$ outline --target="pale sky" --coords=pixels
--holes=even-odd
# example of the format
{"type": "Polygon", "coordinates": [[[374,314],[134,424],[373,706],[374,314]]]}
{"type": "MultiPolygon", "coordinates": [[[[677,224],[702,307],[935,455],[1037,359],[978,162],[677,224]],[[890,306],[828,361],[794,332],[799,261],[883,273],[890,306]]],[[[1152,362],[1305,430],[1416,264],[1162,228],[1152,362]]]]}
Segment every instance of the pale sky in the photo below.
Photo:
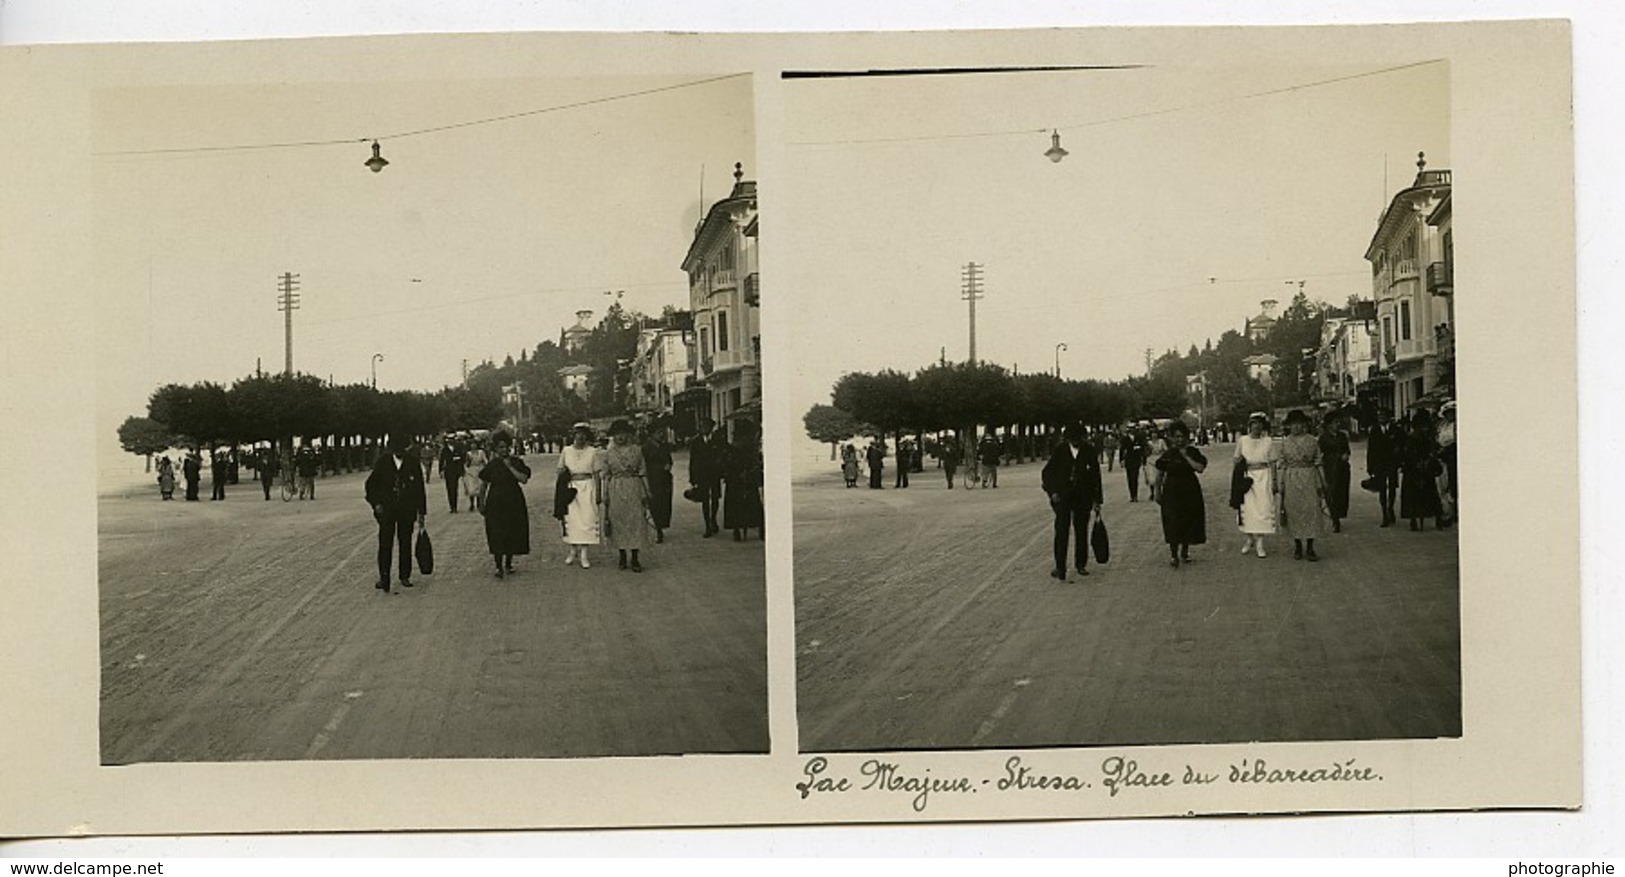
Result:
{"type": "Polygon", "coordinates": [[[807,294],[798,312],[794,412],[824,401],[840,373],[893,367],[906,371],[968,356],[967,306],[959,296],[961,266],[969,260],[983,264],[985,298],[977,304],[978,358],[1028,372],[1053,370],[1059,342],[1063,377],[1115,379],[1144,371],[1145,348],[1182,350],[1241,326],[1266,297],[1288,302],[1302,279],[1309,297],[1341,305],[1351,293],[1371,294],[1364,252],[1390,196],[1413,181],[1418,150],[1435,170],[1450,167],[1448,64],[1431,64],[1250,99],[1235,98],[1379,70],[1386,66],[1163,68],[1129,70],[798,80],[786,82],[786,199],[797,206],[775,231],[794,240],[774,264],[807,294]],[[1043,157],[1056,126],[1070,155],[1057,165],[1043,157]]]}
{"type": "MultiPolygon", "coordinates": [[[[362,165],[371,154],[368,143],[162,156],[99,156],[97,162],[99,418],[103,433],[144,408],[150,390],[165,382],[230,381],[254,372],[257,357],[269,373],[284,368],[284,325],[276,304],[278,275],[287,270],[300,275],[300,309],[295,313],[294,368],[339,383],[370,381],[373,353],[383,353],[377,376],[380,389],[435,389],[460,382],[463,359],[472,366],[556,339],[579,308],[602,314],[613,300],[604,290],[625,290],[624,305],[655,314],[667,303],[686,307],[689,286],[680,266],[699,216],[702,167],[706,202],[726,196],[736,160],[755,178],[751,77],[747,77],[380,143],[389,166],[376,175],[362,165]]],[[[341,83],[319,86],[207,87],[110,91],[98,103],[95,152],[372,137],[528,111],[727,75],[724,71],[687,76],[567,78],[522,81],[341,83]]]]}

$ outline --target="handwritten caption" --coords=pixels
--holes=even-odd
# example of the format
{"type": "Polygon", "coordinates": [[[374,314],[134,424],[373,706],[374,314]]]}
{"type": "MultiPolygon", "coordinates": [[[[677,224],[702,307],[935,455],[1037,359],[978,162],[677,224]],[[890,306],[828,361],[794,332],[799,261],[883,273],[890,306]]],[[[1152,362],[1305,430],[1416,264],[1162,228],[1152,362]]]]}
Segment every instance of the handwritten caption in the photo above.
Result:
{"type": "Polygon", "coordinates": [[[871,758],[855,764],[855,770],[835,766],[825,756],[816,756],[804,763],[801,780],[794,785],[802,801],[822,796],[868,793],[893,795],[906,800],[915,812],[924,812],[934,799],[985,794],[1018,794],[1037,795],[1102,794],[1109,798],[1185,786],[1206,786],[1215,784],[1273,786],[1371,783],[1384,779],[1371,767],[1359,765],[1356,758],[1313,766],[1281,766],[1261,758],[1242,758],[1212,772],[1187,764],[1176,770],[1141,765],[1136,759],[1113,755],[1102,760],[1097,770],[1082,775],[1038,767],[1022,756],[1010,756],[1004,761],[1002,770],[989,775],[945,775],[928,768],[913,770],[897,759],[871,758]]]}

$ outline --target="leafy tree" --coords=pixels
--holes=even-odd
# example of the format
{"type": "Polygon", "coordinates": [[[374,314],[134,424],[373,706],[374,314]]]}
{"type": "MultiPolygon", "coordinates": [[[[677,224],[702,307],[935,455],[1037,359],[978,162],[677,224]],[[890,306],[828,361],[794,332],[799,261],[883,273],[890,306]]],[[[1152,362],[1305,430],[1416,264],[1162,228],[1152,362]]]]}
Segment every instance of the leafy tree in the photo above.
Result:
{"type": "Polygon", "coordinates": [[[808,436],[813,440],[831,444],[831,460],[836,458],[839,443],[857,435],[861,424],[849,413],[833,406],[820,404],[812,406],[803,417],[803,423],[808,436]]]}
{"type": "Polygon", "coordinates": [[[147,417],[130,416],[118,427],[118,436],[122,448],[128,452],[144,457],[146,471],[151,471],[152,455],[170,447],[173,437],[167,428],[157,421],[147,417]]]}
{"type": "Polygon", "coordinates": [[[857,419],[871,424],[879,430],[883,438],[886,433],[900,434],[903,427],[915,425],[918,419],[909,376],[894,370],[886,370],[876,374],[850,373],[838,380],[832,392],[834,406],[847,411],[857,419]]]}

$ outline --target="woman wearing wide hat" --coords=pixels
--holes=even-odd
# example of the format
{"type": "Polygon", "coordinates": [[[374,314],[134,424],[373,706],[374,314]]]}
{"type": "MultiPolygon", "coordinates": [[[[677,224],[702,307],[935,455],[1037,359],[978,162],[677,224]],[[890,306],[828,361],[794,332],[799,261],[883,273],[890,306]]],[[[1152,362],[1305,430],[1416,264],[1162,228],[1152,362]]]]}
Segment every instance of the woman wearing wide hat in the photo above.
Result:
{"type": "Polygon", "coordinates": [[[1341,532],[1341,520],[1348,517],[1351,474],[1350,469],[1351,445],[1341,409],[1333,408],[1326,413],[1318,441],[1321,454],[1322,474],[1326,489],[1326,504],[1332,527],[1332,533],[1341,532]]]}
{"type": "Polygon", "coordinates": [[[1328,528],[1324,505],[1326,492],[1319,439],[1309,434],[1310,418],[1303,410],[1294,410],[1285,418],[1289,434],[1282,443],[1278,468],[1282,522],[1294,540],[1294,559],[1318,560],[1315,548],[1315,539],[1324,536],[1328,528]]]}
{"type": "Polygon", "coordinates": [[[633,440],[634,430],[626,420],[617,420],[609,428],[610,446],[602,451],[600,470],[602,482],[604,532],[609,542],[619,552],[619,569],[641,572],[640,551],[649,545],[649,490],[642,448],[633,440]]]}
{"type": "Polygon", "coordinates": [[[1266,556],[1264,537],[1277,532],[1276,490],[1275,486],[1278,451],[1268,429],[1268,420],[1264,412],[1253,412],[1248,419],[1247,434],[1239,438],[1235,450],[1235,465],[1244,470],[1243,478],[1249,481],[1239,507],[1239,526],[1245,538],[1242,553],[1255,552],[1260,559],[1266,556]]]}

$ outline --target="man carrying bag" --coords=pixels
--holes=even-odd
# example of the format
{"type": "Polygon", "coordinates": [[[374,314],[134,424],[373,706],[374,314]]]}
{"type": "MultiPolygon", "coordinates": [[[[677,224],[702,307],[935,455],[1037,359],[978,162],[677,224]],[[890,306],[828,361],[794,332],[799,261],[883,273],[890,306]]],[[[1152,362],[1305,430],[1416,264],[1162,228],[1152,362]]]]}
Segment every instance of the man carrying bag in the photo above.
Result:
{"type": "Polygon", "coordinates": [[[1076,569],[1079,576],[1089,576],[1087,568],[1089,552],[1088,533],[1091,512],[1098,515],[1102,507],[1103,493],[1098,454],[1088,441],[1081,426],[1074,424],[1065,428],[1063,441],[1053,451],[1041,474],[1041,482],[1055,516],[1054,555],[1055,566],[1050,575],[1059,580],[1066,580],[1066,564],[1069,539],[1075,546],[1076,569]]]}
{"type": "Polygon", "coordinates": [[[399,579],[402,587],[413,587],[410,577],[413,567],[413,526],[426,520],[427,503],[421,462],[409,453],[411,441],[407,436],[391,433],[388,444],[389,453],[379,456],[365,484],[365,495],[378,525],[378,580],[375,587],[386,593],[390,592],[390,574],[392,545],[398,547],[399,579]]]}

